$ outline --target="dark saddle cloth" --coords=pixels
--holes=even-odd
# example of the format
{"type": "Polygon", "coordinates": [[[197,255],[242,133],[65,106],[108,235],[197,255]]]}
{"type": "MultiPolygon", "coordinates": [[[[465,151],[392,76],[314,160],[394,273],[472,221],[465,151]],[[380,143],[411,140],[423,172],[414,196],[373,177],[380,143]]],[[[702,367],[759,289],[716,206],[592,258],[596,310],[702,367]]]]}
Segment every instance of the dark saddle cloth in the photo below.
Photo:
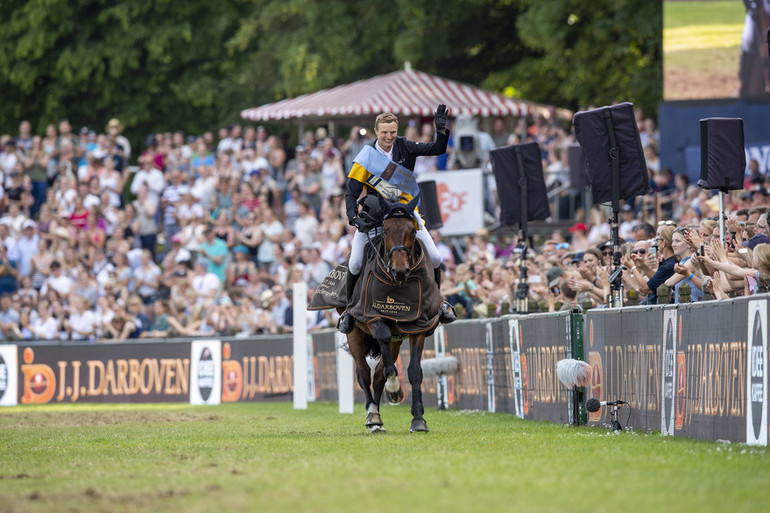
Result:
{"type": "MultiPolygon", "coordinates": [[[[407,335],[431,331],[438,323],[441,305],[443,298],[435,282],[433,268],[420,241],[416,240],[414,263],[406,280],[400,283],[394,280],[375,253],[381,249],[380,240],[375,240],[374,245],[367,243],[364,268],[354,290],[354,295],[357,300],[348,309],[358,321],[369,324],[382,320],[395,332],[407,335]]],[[[347,261],[339,265],[328,274],[316,290],[308,308],[312,310],[347,307],[345,284],[347,261]]]]}

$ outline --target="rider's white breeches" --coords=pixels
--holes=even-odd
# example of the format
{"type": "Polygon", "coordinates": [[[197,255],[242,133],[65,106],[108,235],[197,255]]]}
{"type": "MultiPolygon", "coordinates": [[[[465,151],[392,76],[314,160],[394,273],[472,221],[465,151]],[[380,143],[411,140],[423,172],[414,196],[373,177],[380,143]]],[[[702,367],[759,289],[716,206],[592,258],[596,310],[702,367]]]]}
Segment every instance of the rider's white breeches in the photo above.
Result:
{"type": "MultiPolygon", "coordinates": [[[[356,275],[361,272],[363,264],[364,250],[367,240],[367,235],[361,231],[356,231],[351,244],[351,250],[349,262],[349,271],[356,275]]],[[[439,267],[442,262],[441,256],[432,238],[422,222],[421,227],[416,234],[417,238],[422,241],[430,259],[434,269],[439,267]]],[[[369,237],[373,238],[380,232],[381,228],[377,228],[369,232],[369,237]]]]}

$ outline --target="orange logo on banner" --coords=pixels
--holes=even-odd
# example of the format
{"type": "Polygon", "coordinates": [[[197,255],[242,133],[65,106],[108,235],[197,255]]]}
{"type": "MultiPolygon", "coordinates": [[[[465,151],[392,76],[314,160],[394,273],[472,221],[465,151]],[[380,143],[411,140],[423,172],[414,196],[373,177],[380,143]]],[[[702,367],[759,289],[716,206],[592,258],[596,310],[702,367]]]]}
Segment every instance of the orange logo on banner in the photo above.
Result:
{"type": "MultiPolygon", "coordinates": [[[[603,398],[602,389],[602,375],[603,377],[602,361],[600,353],[596,351],[591,351],[589,354],[589,362],[592,372],[590,397],[598,399],[600,402],[603,398]]],[[[601,420],[601,409],[596,412],[589,412],[589,416],[588,420],[593,422],[601,420]]]]}
{"type": "Polygon", "coordinates": [[[682,430],[686,406],[686,367],[685,352],[677,352],[677,372],[676,376],[677,380],[676,397],[676,406],[675,429],[682,430]]]}
{"type": "Polygon", "coordinates": [[[435,186],[443,223],[447,221],[450,215],[460,212],[468,202],[468,193],[464,191],[457,193],[452,192],[446,184],[440,183],[435,186]]]}
{"type": "Polygon", "coordinates": [[[224,343],[222,352],[223,354],[222,368],[223,372],[222,402],[236,402],[240,398],[243,387],[243,373],[242,368],[239,362],[234,360],[229,360],[231,353],[231,348],[229,343],[224,343]]]}
{"type": "Polygon", "coordinates": [[[42,364],[32,364],[34,360],[34,352],[31,347],[26,347],[23,353],[23,359],[25,363],[21,366],[23,375],[24,387],[24,392],[22,398],[22,404],[41,404],[48,403],[52,398],[55,392],[56,386],[56,381],[54,373],[50,366],[42,364]]]}

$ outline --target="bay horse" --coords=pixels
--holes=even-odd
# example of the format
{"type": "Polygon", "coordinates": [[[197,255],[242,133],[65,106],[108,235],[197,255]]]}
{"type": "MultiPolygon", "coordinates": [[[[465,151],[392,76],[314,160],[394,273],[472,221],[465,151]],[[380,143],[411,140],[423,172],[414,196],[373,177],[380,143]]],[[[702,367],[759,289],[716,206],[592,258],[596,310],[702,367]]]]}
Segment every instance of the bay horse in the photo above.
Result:
{"type": "MultiPolygon", "coordinates": [[[[438,321],[438,312],[429,312],[428,316],[434,317],[435,321],[430,329],[407,335],[399,331],[393,321],[380,319],[367,323],[357,319],[356,326],[352,332],[346,335],[350,353],[355,363],[357,380],[366,397],[366,427],[373,433],[385,431],[379,409],[380,402],[384,388],[388,402],[392,404],[400,403],[405,398],[398,379],[396,364],[402,342],[408,337],[410,342],[410,359],[407,372],[412,391],[411,406],[412,419],[409,432],[425,432],[430,431],[423,416],[424,412],[421,387],[423,378],[421,359],[426,335],[432,331],[438,321]],[[372,381],[371,369],[366,357],[380,357],[375,368],[372,381]]],[[[395,284],[402,284],[412,276],[416,279],[418,263],[424,267],[428,258],[423,250],[421,259],[415,251],[420,242],[416,239],[416,223],[413,217],[419,195],[406,204],[379,199],[383,212],[382,229],[383,233],[379,245],[375,245],[376,257],[380,266],[386,270],[395,284]]],[[[421,285],[436,287],[431,265],[430,281],[421,285]]]]}

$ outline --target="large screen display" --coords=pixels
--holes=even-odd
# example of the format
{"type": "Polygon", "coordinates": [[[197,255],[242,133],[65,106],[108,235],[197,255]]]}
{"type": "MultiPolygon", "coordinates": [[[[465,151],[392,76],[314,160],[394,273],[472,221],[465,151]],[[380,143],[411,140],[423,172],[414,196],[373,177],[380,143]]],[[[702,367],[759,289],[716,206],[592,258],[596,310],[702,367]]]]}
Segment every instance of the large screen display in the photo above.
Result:
{"type": "Polygon", "coordinates": [[[770,0],[726,0],[714,1],[664,0],[663,52],[664,56],[664,101],[733,98],[770,98],[770,62],[768,55],[767,31],[770,26],[770,0]]]}

